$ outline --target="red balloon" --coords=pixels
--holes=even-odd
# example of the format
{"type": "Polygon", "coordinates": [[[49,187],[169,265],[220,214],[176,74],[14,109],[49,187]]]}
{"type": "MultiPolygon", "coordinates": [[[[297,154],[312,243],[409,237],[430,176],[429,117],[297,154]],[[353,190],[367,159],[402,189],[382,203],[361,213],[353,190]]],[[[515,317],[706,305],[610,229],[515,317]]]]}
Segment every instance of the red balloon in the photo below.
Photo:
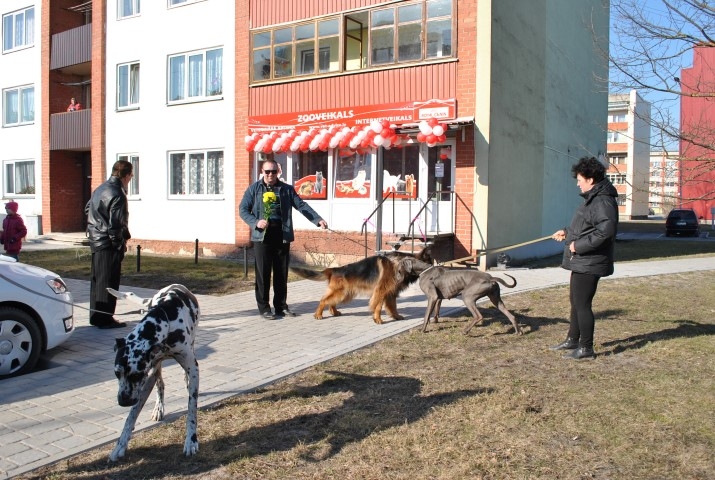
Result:
{"type": "Polygon", "coordinates": [[[386,120],[382,120],[381,124],[383,128],[388,128],[390,127],[390,123],[389,121],[385,119],[386,120]]]}
{"type": "Polygon", "coordinates": [[[433,117],[428,120],[428,125],[432,127],[434,127],[438,125],[439,123],[438,119],[437,119],[433,117]]]}
{"type": "Polygon", "coordinates": [[[428,143],[429,143],[433,144],[437,142],[437,136],[433,135],[435,134],[431,134],[426,137],[427,144],[428,143]]]}
{"type": "Polygon", "coordinates": [[[443,134],[437,137],[438,142],[440,142],[441,143],[446,141],[446,134],[443,134]]]}
{"type": "Polygon", "coordinates": [[[420,133],[417,133],[417,138],[418,142],[425,142],[426,140],[426,134],[425,136],[422,132],[418,132],[420,133]]]}

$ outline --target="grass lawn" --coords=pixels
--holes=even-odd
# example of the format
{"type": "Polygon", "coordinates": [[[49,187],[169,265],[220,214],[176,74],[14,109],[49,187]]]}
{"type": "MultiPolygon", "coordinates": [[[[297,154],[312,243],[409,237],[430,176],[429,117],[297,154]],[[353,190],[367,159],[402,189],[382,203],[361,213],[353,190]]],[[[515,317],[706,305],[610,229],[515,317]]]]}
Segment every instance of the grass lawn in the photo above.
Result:
{"type": "MultiPolygon", "coordinates": [[[[568,328],[568,287],[559,287],[504,296],[504,301],[524,328],[524,336],[513,335],[507,321],[496,309],[481,305],[486,321],[467,336],[461,334],[468,317],[445,318],[423,335],[417,328],[317,366],[258,391],[233,398],[199,412],[200,453],[188,459],[181,456],[185,418],[137,433],[130,444],[126,459],[112,466],[106,460],[113,444],[98,448],[17,478],[70,479],[486,479],[712,479],[715,471],[715,376],[712,369],[715,348],[715,271],[601,281],[594,303],[596,315],[595,347],[597,360],[569,361],[547,347],[562,341],[568,328]]],[[[637,260],[715,254],[715,242],[682,240],[618,242],[616,251],[621,259],[637,260]]],[[[242,267],[219,261],[199,261],[199,265],[182,267],[192,272],[186,281],[206,286],[221,285],[217,293],[225,293],[236,271],[242,277],[242,267]],[[209,266],[226,277],[211,280],[209,266]]],[[[168,267],[164,258],[154,268],[148,260],[154,288],[166,284],[160,270],[168,267]]]]}

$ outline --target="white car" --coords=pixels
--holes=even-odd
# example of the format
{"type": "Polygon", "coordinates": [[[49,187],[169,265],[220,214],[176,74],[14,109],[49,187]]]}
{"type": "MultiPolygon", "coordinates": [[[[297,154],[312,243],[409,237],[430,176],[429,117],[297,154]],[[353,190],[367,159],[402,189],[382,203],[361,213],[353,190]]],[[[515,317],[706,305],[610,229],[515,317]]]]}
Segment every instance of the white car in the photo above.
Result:
{"type": "Polygon", "coordinates": [[[63,343],[71,336],[74,330],[73,299],[65,283],[58,275],[45,269],[17,262],[11,257],[0,255],[0,379],[23,374],[34,369],[42,353],[63,343]]]}

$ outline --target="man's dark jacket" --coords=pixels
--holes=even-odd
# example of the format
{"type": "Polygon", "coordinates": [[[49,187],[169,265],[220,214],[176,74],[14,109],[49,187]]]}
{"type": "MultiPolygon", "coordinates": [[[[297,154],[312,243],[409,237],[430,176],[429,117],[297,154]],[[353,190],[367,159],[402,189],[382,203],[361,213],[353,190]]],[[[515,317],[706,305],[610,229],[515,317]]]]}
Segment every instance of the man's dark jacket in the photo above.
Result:
{"type": "Polygon", "coordinates": [[[95,190],[85,208],[88,223],[87,230],[90,243],[91,251],[95,252],[107,249],[125,250],[126,241],[131,238],[128,226],[128,207],[126,195],[119,177],[112,176],[95,190]]]}
{"type": "Polygon", "coordinates": [[[615,239],[618,222],[618,207],[617,202],[618,192],[607,178],[596,184],[587,192],[579,194],[584,198],[584,203],[576,210],[569,227],[565,228],[566,234],[562,267],[573,272],[591,274],[601,276],[607,276],[613,274],[614,250],[615,239]],[[569,246],[574,241],[576,253],[571,253],[569,246]]]}

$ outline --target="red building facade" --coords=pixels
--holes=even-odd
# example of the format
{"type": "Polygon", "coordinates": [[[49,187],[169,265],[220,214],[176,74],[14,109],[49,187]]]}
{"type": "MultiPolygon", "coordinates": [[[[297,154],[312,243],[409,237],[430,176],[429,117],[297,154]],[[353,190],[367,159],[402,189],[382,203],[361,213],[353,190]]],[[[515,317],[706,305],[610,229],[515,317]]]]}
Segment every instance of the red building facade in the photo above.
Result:
{"type": "Polygon", "coordinates": [[[715,49],[711,46],[698,46],[693,49],[693,66],[682,70],[680,80],[681,89],[685,93],[681,97],[680,126],[682,138],[680,144],[680,165],[681,207],[686,208],[693,208],[699,218],[712,221],[715,204],[715,99],[712,94],[715,90],[715,49]]]}

